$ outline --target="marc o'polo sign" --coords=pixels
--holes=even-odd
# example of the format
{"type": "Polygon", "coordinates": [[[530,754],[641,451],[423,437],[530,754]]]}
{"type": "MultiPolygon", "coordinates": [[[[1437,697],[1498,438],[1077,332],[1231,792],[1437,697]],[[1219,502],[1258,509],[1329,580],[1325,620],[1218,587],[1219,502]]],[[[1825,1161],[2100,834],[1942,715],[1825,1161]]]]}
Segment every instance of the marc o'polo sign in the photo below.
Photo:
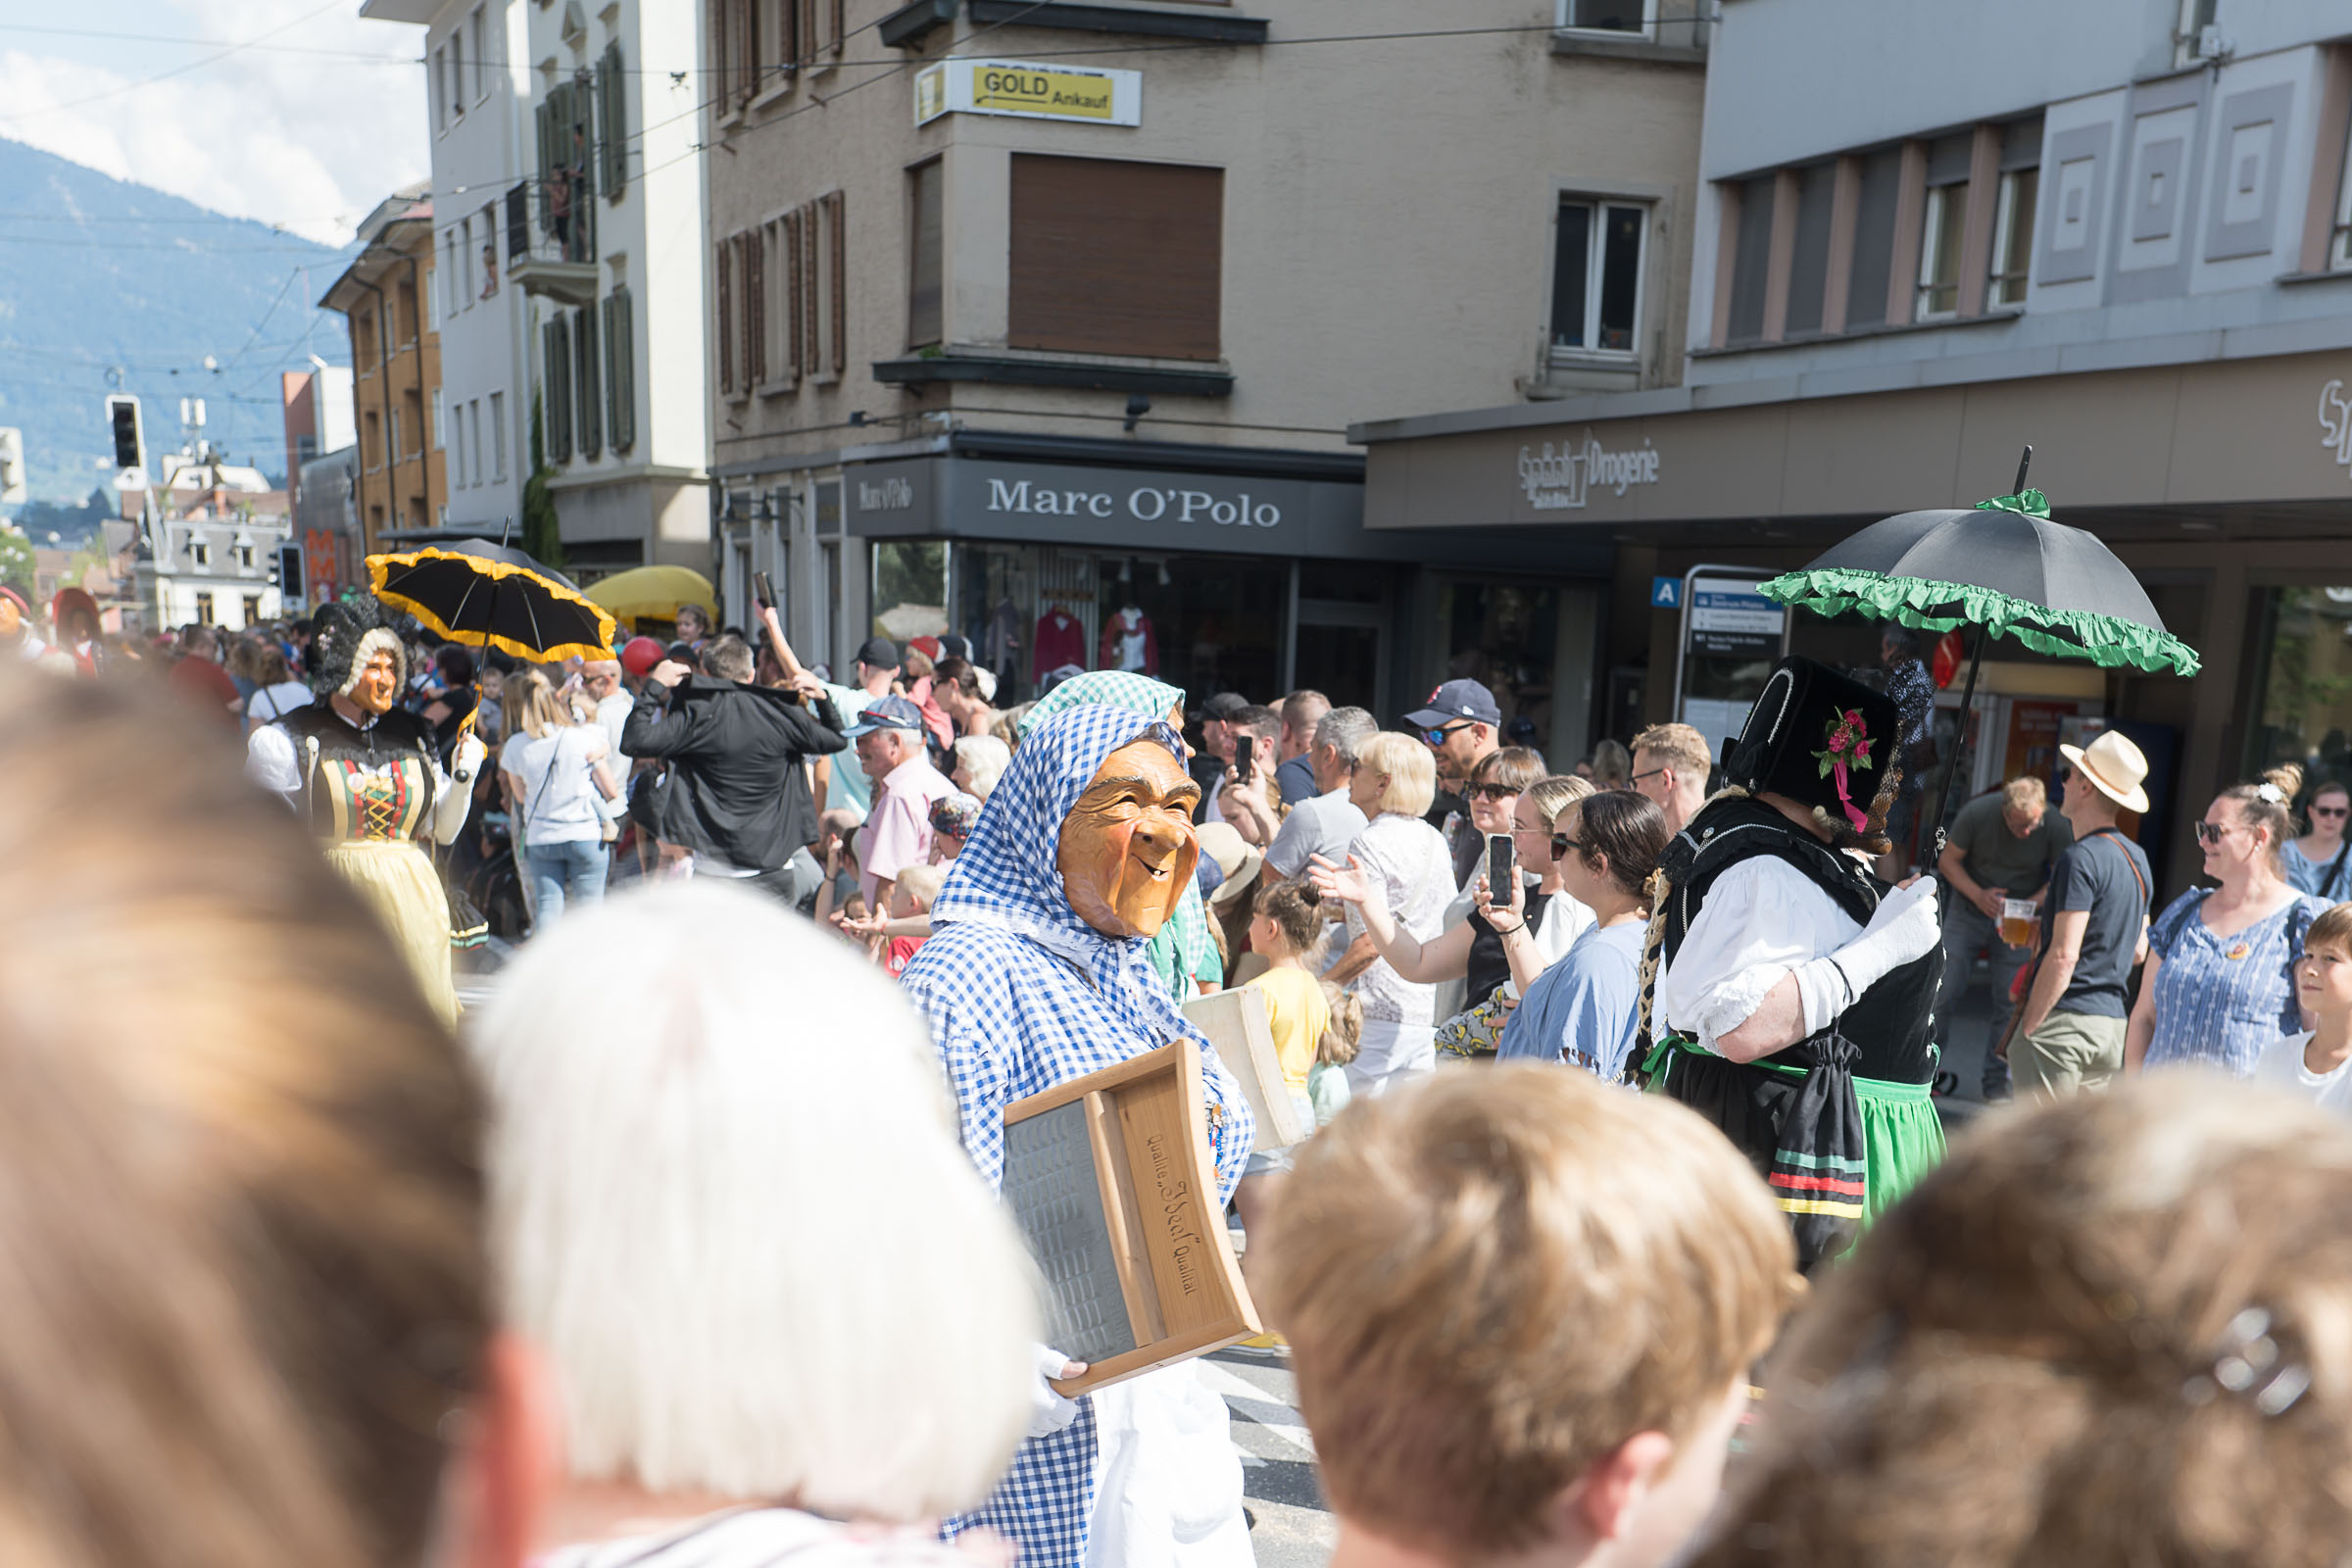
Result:
{"type": "Polygon", "coordinates": [[[1009,60],[956,59],[940,62],[918,74],[915,80],[915,116],[918,126],[953,112],[1132,126],[1140,124],[1142,73],[1135,71],[1078,68],[1009,60]]]}
{"type": "Polygon", "coordinates": [[[1309,551],[1309,514],[1319,491],[1347,492],[1321,497],[1325,513],[1351,517],[1360,502],[1359,487],[1327,482],[953,458],[855,466],[846,471],[853,531],[879,536],[911,536],[924,533],[1119,548],[1165,548],[1240,554],[1300,554],[1309,551]]]}

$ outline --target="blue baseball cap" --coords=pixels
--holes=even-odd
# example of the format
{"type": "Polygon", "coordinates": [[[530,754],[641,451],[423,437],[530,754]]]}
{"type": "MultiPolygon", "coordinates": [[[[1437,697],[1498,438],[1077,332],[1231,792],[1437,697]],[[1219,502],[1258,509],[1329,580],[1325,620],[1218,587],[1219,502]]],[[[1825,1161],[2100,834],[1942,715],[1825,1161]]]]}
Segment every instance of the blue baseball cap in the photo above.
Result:
{"type": "Polygon", "coordinates": [[[855,739],[863,735],[887,729],[921,731],[924,727],[924,718],[920,708],[908,698],[889,694],[873,702],[859,714],[856,723],[843,732],[846,738],[855,739]]]}
{"type": "Polygon", "coordinates": [[[1458,679],[1446,682],[1435,690],[1423,708],[1405,715],[1405,722],[1415,728],[1434,729],[1463,721],[1476,721],[1498,727],[1502,721],[1498,707],[1488,688],[1477,680],[1458,679]]]}

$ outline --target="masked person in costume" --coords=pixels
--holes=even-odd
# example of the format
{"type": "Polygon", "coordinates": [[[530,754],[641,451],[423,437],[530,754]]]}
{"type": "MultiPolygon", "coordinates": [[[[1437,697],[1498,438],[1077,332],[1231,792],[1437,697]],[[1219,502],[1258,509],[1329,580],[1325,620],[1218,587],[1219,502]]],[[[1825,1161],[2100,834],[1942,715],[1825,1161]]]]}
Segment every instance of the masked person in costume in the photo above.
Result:
{"type": "Polygon", "coordinates": [[[373,598],[328,605],[317,616],[311,654],[314,703],[253,732],[248,743],[247,776],[287,800],[323,841],[330,863],[358,889],[389,931],[424,996],[446,1021],[455,1024],[459,1009],[450,970],[451,914],[447,895],[418,835],[447,845],[463,830],[485,747],[470,734],[458,743],[446,775],[434,756],[430,726],[417,714],[395,706],[409,679],[405,648],[373,598]]]}
{"type": "Polygon", "coordinates": [[[1727,784],[1666,848],[1653,880],[1642,1020],[1649,1082],[1713,1120],[1757,1165],[1792,1224],[1801,1267],[1832,1257],[1943,1155],[1943,1137],[1929,1092],[1936,1061],[1932,1015],[1943,965],[1934,879],[1917,878],[1896,889],[1873,876],[1867,857],[1886,853],[1885,815],[1899,795],[1899,712],[1889,700],[1813,661],[1789,657],[1778,663],[1724,764],[1727,784]]]}
{"type": "MultiPolygon", "coordinates": [[[[926,1015],[958,1105],[964,1145],[985,1179],[1001,1186],[1004,1165],[1004,1113],[1009,1103],[1187,1036],[1200,1045],[1220,1204],[1230,1199],[1251,1145],[1252,1121],[1241,1090],[1152,970],[1144,950],[1193,880],[1199,854],[1191,819],[1199,791],[1182,766],[1180,739],[1162,720],[1125,709],[1084,705],[1029,728],[932,909],[933,932],[902,979],[926,1015]]],[[[1038,1416],[1006,1478],[980,1511],[948,1522],[950,1535],[984,1524],[1016,1543],[1022,1568],[1245,1568],[1253,1561],[1225,1407],[1189,1363],[1169,1366],[1070,1401],[1039,1383],[1038,1416]]]]}

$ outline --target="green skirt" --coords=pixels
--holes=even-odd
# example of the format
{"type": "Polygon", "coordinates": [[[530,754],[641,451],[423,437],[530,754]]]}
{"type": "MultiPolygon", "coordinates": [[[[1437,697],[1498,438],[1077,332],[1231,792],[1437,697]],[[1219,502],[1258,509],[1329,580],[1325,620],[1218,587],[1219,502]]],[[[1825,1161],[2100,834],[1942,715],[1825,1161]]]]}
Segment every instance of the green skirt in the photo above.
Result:
{"type": "MultiPolygon", "coordinates": [[[[1807,1069],[1765,1062],[1734,1063],[1678,1037],[1670,1037],[1653,1049],[1644,1073],[1652,1090],[1665,1090],[1669,1064],[1678,1056],[1685,1073],[1700,1079],[1671,1092],[1713,1121],[1761,1166],[1769,1165],[1789,1093],[1807,1077],[1807,1069]],[[1749,1072],[1773,1075],[1766,1080],[1744,1077],[1749,1072]],[[1782,1090],[1772,1080],[1786,1081],[1782,1090]]],[[[1850,1078],[1860,1120],[1865,1158],[1862,1225],[1867,1226],[1901,1198],[1944,1158],[1947,1147],[1929,1084],[1893,1082],[1855,1075],[1850,1078]]]]}

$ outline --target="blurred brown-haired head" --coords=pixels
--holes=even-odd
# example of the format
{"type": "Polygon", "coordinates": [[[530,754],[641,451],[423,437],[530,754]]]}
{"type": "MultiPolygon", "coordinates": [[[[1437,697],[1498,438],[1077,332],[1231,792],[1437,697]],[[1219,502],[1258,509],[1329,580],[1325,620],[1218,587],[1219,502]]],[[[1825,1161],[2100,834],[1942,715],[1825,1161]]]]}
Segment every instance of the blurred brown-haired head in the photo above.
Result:
{"type": "Polygon", "coordinates": [[[160,695],[0,672],[0,1552],[10,1563],[104,1568],[219,1568],[264,1563],[387,1568],[425,1561],[452,1415],[475,1389],[487,1335],[477,1093],[460,1057],[380,930],[277,802],[261,794],[160,695]]]}
{"type": "Polygon", "coordinates": [[[2157,1074],[2111,1093],[1992,1118],[1868,1233],[1850,1261],[1835,1273],[1770,1374],[1763,1442],[1749,1483],[1696,1561],[1712,1568],[1764,1563],[2033,1565],[2169,1563],[2321,1568],[2352,1555],[2352,1130],[2317,1107],[2211,1077],[2157,1074]]]}

